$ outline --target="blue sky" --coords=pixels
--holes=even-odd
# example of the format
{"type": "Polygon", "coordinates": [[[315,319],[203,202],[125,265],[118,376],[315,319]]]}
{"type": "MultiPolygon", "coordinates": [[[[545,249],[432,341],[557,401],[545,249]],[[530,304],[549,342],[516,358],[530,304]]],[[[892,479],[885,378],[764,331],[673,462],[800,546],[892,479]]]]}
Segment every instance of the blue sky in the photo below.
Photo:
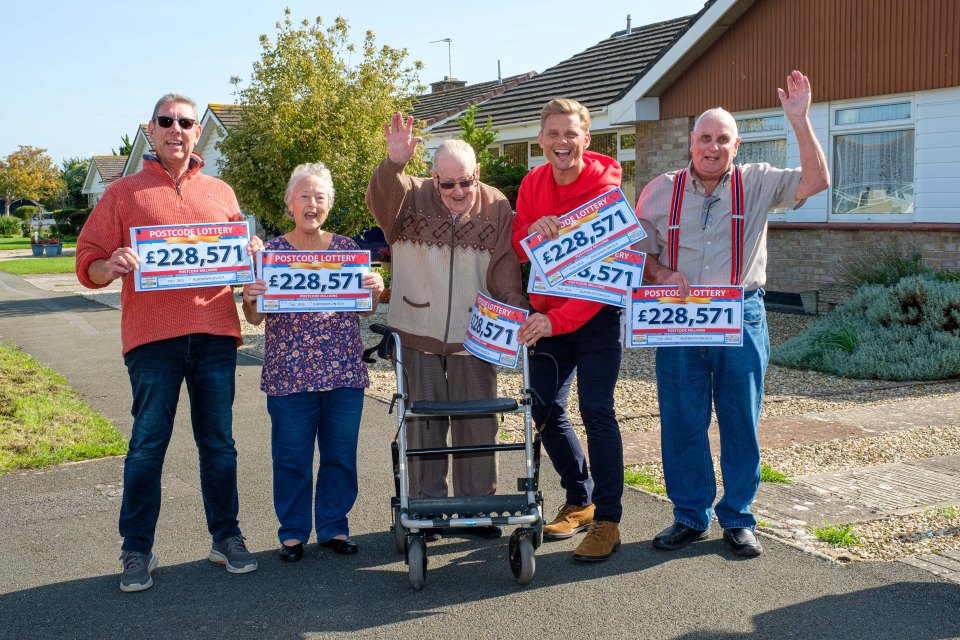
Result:
{"type": "Polygon", "coordinates": [[[375,32],[378,43],[407,49],[411,57],[425,63],[420,79],[426,85],[449,74],[447,44],[429,42],[450,37],[453,76],[473,83],[496,79],[499,58],[503,77],[548,68],[624,28],[629,13],[634,27],[698,12],[704,0],[578,2],[521,0],[456,3],[416,3],[370,1],[296,3],[292,0],[241,3],[218,0],[143,2],[137,0],[77,2],[65,0],[28,0],[24,2],[4,2],[0,14],[7,42],[0,78],[6,97],[0,104],[0,158],[25,145],[45,148],[56,163],[67,157],[110,154],[126,133],[132,137],[138,124],[147,120],[156,98],[172,90],[192,97],[202,109],[210,102],[233,103],[230,75],[249,80],[252,65],[260,56],[259,35],[274,35],[285,6],[291,6],[295,20],[323,17],[328,24],[338,15],[345,16],[358,43],[369,28],[375,32]]]}

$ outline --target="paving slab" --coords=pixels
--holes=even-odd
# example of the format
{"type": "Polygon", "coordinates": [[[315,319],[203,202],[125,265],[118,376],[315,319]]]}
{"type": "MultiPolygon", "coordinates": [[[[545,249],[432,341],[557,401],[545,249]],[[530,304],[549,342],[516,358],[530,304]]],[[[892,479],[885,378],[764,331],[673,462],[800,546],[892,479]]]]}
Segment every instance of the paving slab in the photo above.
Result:
{"type": "Polygon", "coordinates": [[[755,502],[756,510],[790,519],[812,526],[819,526],[865,522],[888,516],[915,513],[930,508],[960,503],[960,474],[955,472],[960,464],[960,456],[944,456],[926,460],[878,465],[845,471],[792,477],[790,484],[762,483],[755,502]]]}

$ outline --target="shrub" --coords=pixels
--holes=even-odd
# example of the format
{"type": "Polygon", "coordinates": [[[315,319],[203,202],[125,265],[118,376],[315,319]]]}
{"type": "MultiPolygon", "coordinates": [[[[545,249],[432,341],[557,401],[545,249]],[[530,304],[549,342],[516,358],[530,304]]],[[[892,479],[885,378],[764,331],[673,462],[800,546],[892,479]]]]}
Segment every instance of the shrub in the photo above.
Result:
{"type": "Polygon", "coordinates": [[[869,284],[891,286],[906,277],[929,274],[931,270],[923,264],[922,253],[915,249],[908,249],[899,239],[890,243],[857,249],[844,256],[837,265],[834,275],[837,283],[843,288],[853,292],[861,286],[869,284]]]}
{"type": "Polygon", "coordinates": [[[68,220],[72,230],[70,232],[71,234],[78,233],[86,222],[92,210],[90,209],[82,209],[78,210],[70,210],[71,212],[68,216],[68,220]]]}
{"type": "Polygon", "coordinates": [[[11,237],[22,237],[23,233],[23,221],[17,217],[13,216],[0,216],[0,236],[11,237]]]}
{"type": "Polygon", "coordinates": [[[18,207],[12,214],[24,221],[29,221],[32,216],[36,215],[39,211],[37,207],[29,205],[18,207]]]}
{"type": "Polygon", "coordinates": [[[784,343],[772,351],[771,362],[788,367],[817,370],[845,377],[890,380],[934,380],[960,377],[960,282],[915,277],[905,278],[892,287],[877,285],[862,286],[849,300],[823,319],[811,324],[803,334],[784,343]]]}

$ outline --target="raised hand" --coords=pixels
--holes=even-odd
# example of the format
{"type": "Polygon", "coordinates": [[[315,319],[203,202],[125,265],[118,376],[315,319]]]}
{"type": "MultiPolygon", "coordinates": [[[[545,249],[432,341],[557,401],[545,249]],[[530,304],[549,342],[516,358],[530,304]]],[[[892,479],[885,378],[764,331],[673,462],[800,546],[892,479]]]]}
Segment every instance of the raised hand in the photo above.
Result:
{"type": "Polygon", "coordinates": [[[384,129],[388,155],[391,161],[400,164],[406,164],[413,156],[417,146],[423,139],[418,136],[413,136],[413,116],[408,116],[405,121],[402,113],[396,111],[389,122],[384,124],[384,129]]]}
{"type": "Polygon", "coordinates": [[[789,118],[806,118],[812,97],[808,78],[798,71],[794,69],[791,74],[787,76],[786,81],[787,90],[777,88],[779,98],[782,104],[785,114],[789,118]]]}

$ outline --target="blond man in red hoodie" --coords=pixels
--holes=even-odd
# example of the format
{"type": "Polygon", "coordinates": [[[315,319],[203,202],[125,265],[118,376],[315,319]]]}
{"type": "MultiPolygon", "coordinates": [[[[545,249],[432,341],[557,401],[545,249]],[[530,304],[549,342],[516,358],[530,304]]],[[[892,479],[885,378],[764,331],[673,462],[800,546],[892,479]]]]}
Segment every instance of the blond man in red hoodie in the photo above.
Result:
{"type": "MultiPolygon", "coordinates": [[[[566,492],[565,503],[544,530],[545,538],[566,539],[581,531],[590,529],[574,552],[574,560],[597,561],[608,559],[620,545],[618,524],[622,513],[623,473],[622,441],[612,402],[622,353],[620,338],[621,309],[589,301],[531,294],[530,301],[534,311],[518,332],[519,339],[532,348],[531,383],[547,404],[534,406],[534,417],[542,432],[542,441],[566,492]],[[568,397],[573,380],[577,379],[580,411],[587,435],[590,467],[567,414],[568,397]]],[[[562,98],[549,101],[541,111],[541,129],[537,138],[550,164],[534,168],[521,183],[513,226],[514,248],[521,260],[526,259],[518,241],[535,231],[553,240],[559,234],[559,216],[621,185],[621,168],[614,158],[588,151],[590,118],[588,109],[574,100],[562,98]]]]}

